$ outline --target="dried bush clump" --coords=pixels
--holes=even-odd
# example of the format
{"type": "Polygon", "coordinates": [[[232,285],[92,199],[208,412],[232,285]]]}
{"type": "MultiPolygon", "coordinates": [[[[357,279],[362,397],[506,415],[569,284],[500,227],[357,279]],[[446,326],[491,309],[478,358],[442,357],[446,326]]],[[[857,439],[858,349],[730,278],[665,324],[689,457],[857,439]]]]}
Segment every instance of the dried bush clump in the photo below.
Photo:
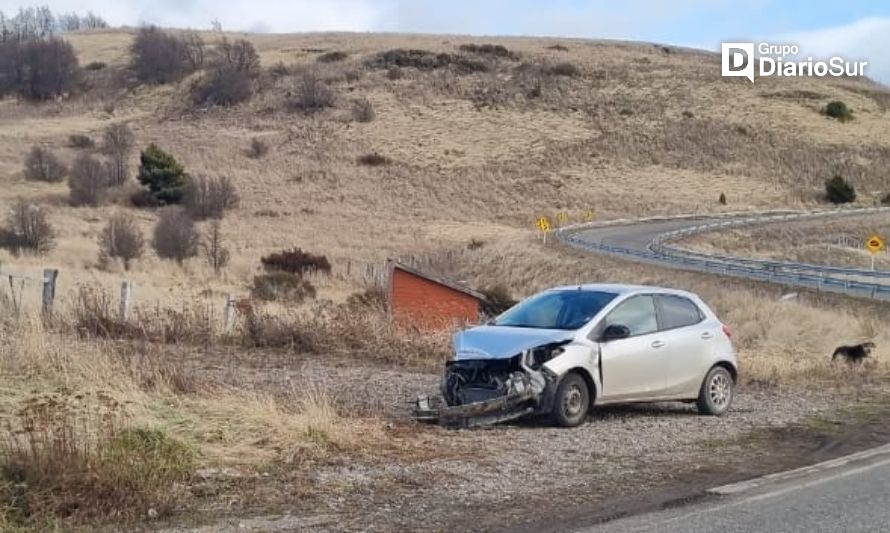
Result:
{"type": "Polygon", "coordinates": [[[67,169],[52,152],[46,148],[36,145],[31,148],[28,154],[25,161],[24,175],[27,180],[54,183],[62,181],[67,173],[67,169]]]}
{"type": "Polygon", "coordinates": [[[164,259],[172,259],[181,264],[187,259],[197,255],[200,238],[193,219],[180,209],[168,208],[162,212],[154,230],[152,245],[158,256],[164,259]]]}
{"type": "Polygon", "coordinates": [[[132,261],[141,257],[144,250],[144,239],[141,231],[135,219],[127,214],[116,214],[111,218],[99,237],[100,253],[100,261],[105,262],[111,259],[121,259],[126,270],[130,269],[132,261]]]}
{"type": "Polygon", "coordinates": [[[284,272],[303,276],[309,273],[322,273],[329,274],[331,271],[331,266],[326,256],[312,254],[304,251],[299,248],[292,249],[270,254],[261,258],[261,262],[264,268],[268,272],[284,272]]]}
{"type": "Polygon", "coordinates": [[[199,221],[210,218],[221,219],[227,211],[238,206],[240,199],[237,189],[231,179],[227,177],[214,178],[203,176],[195,176],[190,178],[185,189],[183,204],[190,215],[199,221]]]}

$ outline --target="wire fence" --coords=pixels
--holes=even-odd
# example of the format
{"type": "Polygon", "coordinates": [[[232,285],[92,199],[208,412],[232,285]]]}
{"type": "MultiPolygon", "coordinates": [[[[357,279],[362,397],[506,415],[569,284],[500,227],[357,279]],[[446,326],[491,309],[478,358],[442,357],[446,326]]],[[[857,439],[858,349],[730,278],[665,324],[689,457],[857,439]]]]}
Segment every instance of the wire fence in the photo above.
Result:
{"type": "Polygon", "coordinates": [[[668,245],[670,242],[693,234],[731,228],[787,221],[846,216],[855,216],[890,212],[890,208],[877,207],[858,209],[841,209],[828,211],[748,213],[741,215],[737,213],[721,215],[725,220],[713,221],[663,233],[656,236],[646,249],[642,250],[616,246],[584,239],[582,231],[599,227],[681,219],[714,218],[705,216],[657,217],[635,221],[620,221],[603,224],[590,223],[566,228],[556,233],[559,239],[573,246],[590,251],[631,259],[642,262],[687,270],[794,286],[864,298],[890,301],[890,272],[789,262],[762,260],[696,252],[668,245]],[[858,281],[856,277],[871,278],[882,281],[873,283],[858,281]]]}

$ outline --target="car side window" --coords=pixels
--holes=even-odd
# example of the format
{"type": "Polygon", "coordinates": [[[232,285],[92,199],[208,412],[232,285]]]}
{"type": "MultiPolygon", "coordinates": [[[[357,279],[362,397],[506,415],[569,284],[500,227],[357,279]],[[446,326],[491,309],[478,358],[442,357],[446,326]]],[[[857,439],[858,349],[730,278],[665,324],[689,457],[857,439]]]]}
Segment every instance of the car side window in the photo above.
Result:
{"type": "Polygon", "coordinates": [[[658,328],[655,306],[653,297],[646,295],[632,297],[620,304],[605,317],[604,324],[604,328],[613,325],[622,325],[629,328],[632,336],[644,335],[656,332],[658,328]]]}
{"type": "Polygon", "coordinates": [[[661,330],[669,330],[694,325],[702,321],[704,317],[700,309],[695,303],[688,299],[680,296],[670,295],[657,295],[661,324],[661,330]]]}

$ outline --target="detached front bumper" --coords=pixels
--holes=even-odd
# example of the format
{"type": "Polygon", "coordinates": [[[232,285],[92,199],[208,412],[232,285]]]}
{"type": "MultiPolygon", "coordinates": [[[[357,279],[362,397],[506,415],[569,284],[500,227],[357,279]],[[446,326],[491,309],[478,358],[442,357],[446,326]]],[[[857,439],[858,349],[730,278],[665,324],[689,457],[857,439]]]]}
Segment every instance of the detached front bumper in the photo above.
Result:
{"type": "Polygon", "coordinates": [[[536,411],[541,394],[527,388],[527,390],[482,401],[456,406],[447,406],[442,399],[425,396],[418,398],[414,410],[414,416],[418,421],[438,424],[446,427],[457,428],[470,428],[490,425],[523,417],[536,411]]]}

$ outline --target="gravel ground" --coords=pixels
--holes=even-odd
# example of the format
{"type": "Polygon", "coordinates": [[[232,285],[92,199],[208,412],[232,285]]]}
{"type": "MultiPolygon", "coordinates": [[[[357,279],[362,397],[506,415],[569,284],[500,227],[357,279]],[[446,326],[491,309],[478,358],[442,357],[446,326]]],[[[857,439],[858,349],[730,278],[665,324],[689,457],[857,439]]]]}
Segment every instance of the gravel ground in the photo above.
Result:
{"type": "MultiPolygon", "coordinates": [[[[676,403],[597,408],[586,423],[575,429],[552,428],[542,421],[531,420],[479,430],[433,430],[450,445],[467,450],[466,457],[415,462],[355,462],[320,467],[310,476],[321,498],[312,514],[264,516],[214,525],[220,531],[229,526],[241,530],[364,530],[368,531],[449,529],[448,524],[465,522],[467,510],[502,509],[551,495],[588,493],[594,496],[632,489],[640,490],[672,476],[678,467],[696,469],[745,445],[743,437],[758,428],[779,427],[839,407],[837,394],[821,390],[785,390],[747,387],[739,390],[732,411],[725,417],[697,416],[694,405],[676,403]]],[[[361,413],[377,412],[396,419],[406,419],[408,403],[419,394],[436,393],[439,375],[433,373],[389,370],[376,365],[357,365],[354,358],[334,363],[317,358],[289,359],[284,364],[271,359],[238,372],[242,385],[270,388],[295,386],[307,380],[340,392],[341,405],[361,413]]]]}

